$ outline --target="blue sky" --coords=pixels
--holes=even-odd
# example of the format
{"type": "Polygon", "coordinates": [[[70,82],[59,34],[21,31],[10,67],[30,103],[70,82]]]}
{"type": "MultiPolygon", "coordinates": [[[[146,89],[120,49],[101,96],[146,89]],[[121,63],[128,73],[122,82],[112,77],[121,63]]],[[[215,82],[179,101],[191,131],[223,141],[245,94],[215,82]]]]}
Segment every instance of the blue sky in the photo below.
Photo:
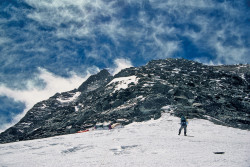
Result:
{"type": "Polygon", "coordinates": [[[19,120],[32,105],[41,100],[46,99],[55,93],[70,90],[77,87],[91,74],[95,73],[104,68],[109,68],[113,74],[123,68],[143,65],[152,59],[179,58],[179,57],[197,61],[207,64],[227,64],[250,63],[250,0],[244,0],[126,0],[38,0],[1,0],[0,5],[0,104],[0,129],[4,129],[19,120]]]}

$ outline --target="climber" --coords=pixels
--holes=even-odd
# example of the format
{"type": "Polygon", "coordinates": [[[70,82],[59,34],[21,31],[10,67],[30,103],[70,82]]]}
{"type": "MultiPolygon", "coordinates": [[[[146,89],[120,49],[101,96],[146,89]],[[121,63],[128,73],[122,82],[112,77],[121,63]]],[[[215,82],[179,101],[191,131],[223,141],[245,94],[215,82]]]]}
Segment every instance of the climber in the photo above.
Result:
{"type": "Polygon", "coordinates": [[[188,122],[184,115],[182,115],[181,120],[181,124],[180,122],[181,126],[179,130],[179,134],[177,135],[180,135],[183,128],[184,128],[184,135],[187,136],[186,134],[187,132],[187,126],[188,122]]]}

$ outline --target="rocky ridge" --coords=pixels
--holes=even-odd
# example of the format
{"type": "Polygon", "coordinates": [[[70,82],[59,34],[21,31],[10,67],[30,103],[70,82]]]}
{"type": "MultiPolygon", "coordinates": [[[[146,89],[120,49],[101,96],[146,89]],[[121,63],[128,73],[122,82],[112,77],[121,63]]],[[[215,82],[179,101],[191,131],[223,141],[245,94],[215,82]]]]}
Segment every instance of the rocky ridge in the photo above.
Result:
{"type": "Polygon", "coordinates": [[[68,92],[58,93],[46,100],[38,103],[31,109],[27,113],[17,124],[0,134],[0,143],[4,143],[25,140],[41,138],[65,134],[75,133],[76,131],[93,127],[99,123],[114,123],[118,122],[125,125],[135,121],[144,121],[161,117],[162,112],[166,112],[166,108],[171,108],[174,110],[173,114],[177,116],[184,114],[190,119],[195,118],[207,119],[216,123],[237,128],[250,130],[250,65],[237,65],[209,66],[196,62],[183,59],[167,59],[165,60],[156,60],[150,61],[147,65],[139,67],[133,67],[123,70],[114,76],[111,76],[108,71],[104,69],[97,74],[89,77],[79,88],[68,92]]]}

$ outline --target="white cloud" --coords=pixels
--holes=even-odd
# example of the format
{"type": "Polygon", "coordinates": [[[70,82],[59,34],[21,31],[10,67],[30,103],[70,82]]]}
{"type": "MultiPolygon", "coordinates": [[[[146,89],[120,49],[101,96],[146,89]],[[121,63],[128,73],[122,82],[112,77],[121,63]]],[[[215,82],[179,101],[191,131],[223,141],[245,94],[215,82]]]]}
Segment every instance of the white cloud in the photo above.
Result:
{"type": "MultiPolygon", "coordinates": [[[[176,10],[174,9],[187,8],[215,8],[217,5],[214,0],[213,2],[209,0],[167,0],[169,1],[163,0],[159,0],[157,1],[153,0],[149,0],[152,5],[154,8],[163,9],[170,8],[176,10]]],[[[184,10],[183,12],[185,12],[184,10]]]]}
{"type": "MultiPolygon", "coordinates": [[[[68,39],[77,37],[86,40],[80,44],[87,48],[92,48],[85,50],[86,56],[102,61],[106,58],[101,58],[103,50],[110,49],[117,49],[118,52],[126,44],[127,40],[132,41],[131,45],[141,51],[136,55],[144,56],[145,59],[165,58],[173,56],[177,52],[182,50],[181,41],[178,37],[185,37],[190,38],[192,42],[199,47],[208,47],[216,50],[218,54],[223,53],[221,49],[230,50],[227,48],[215,45],[211,39],[215,36],[219,26],[225,27],[225,24],[221,23],[222,17],[218,16],[221,20],[215,18],[211,18],[204,13],[211,11],[219,11],[226,15],[225,22],[233,22],[234,17],[237,18],[241,15],[239,10],[229,1],[220,2],[205,0],[150,0],[146,2],[134,1],[135,0],[126,1],[120,4],[116,1],[92,0],[43,0],[39,1],[29,0],[24,1],[36,9],[31,11],[31,13],[27,12],[27,17],[34,20],[40,24],[38,25],[52,27],[54,32],[48,32],[52,39],[63,38],[68,39]],[[120,17],[125,14],[123,7],[128,5],[140,7],[139,14],[129,19],[138,23],[136,26],[129,26],[126,19],[120,17]],[[199,26],[201,30],[197,32],[191,29],[183,30],[172,24],[174,23],[181,24],[180,26],[191,23],[199,26]],[[98,47],[103,44],[98,43],[99,35],[103,35],[112,45],[105,48],[98,47]],[[158,37],[164,35],[173,37],[171,40],[167,39],[163,40],[158,37]],[[154,11],[147,10],[143,7],[147,3],[154,11]],[[110,18],[107,22],[102,20],[102,16],[110,18]]],[[[23,42],[35,49],[24,49],[28,52],[35,51],[46,52],[51,48],[46,48],[49,42],[43,43],[43,40],[36,40],[37,44],[29,42],[23,42]]],[[[23,50],[23,45],[19,44],[15,44],[9,48],[3,53],[6,58],[10,50],[23,50]]],[[[28,29],[33,32],[37,32],[37,24],[30,23],[28,29]]],[[[64,54],[66,49],[61,44],[56,46],[58,48],[63,47],[58,51],[64,54]]],[[[249,50],[247,47],[243,49],[247,50],[241,55],[245,55],[249,50]]],[[[109,58],[117,55],[108,53],[109,58]]],[[[238,31],[239,36],[246,33],[238,31]]],[[[219,57],[227,59],[226,55],[219,57]]],[[[237,27],[234,23],[232,28],[237,27]]],[[[20,30],[19,34],[24,34],[20,30]]],[[[41,38],[38,34],[36,38],[41,38]]],[[[3,42],[6,37],[2,37],[3,42]]],[[[232,49],[237,51],[237,47],[232,49]]],[[[66,54],[71,56],[71,53],[66,54]]],[[[72,41],[74,44],[76,41],[72,41]]]]}
{"type": "Polygon", "coordinates": [[[208,45],[215,50],[216,56],[216,57],[213,61],[219,64],[222,62],[222,64],[235,64],[249,62],[249,56],[250,52],[249,47],[246,46],[243,41],[241,37],[243,37],[245,33],[231,22],[229,22],[224,24],[221,28],[216,31],[207,39],[208,41],[208,45]]]}
{"type": "MultiPolygon", "coordinates": [[[[24,90],[14,89],[2,84],[0,87],[0,96],[6,96],[12,99],[17,102],[21,102],[25,104],[25,108],[23,112],[19,114],[12,117],[12,122],[8,123],[5,121],[5,118],[2,118],[2,124],[0,128],[0,132],[3,131],[18,122],[27,112],[30,109],[38,102],[47,99],[55,94],[55,93],[60,92],[68,91],[78,87],[94,72],[100,71],[98,68],[90,69],[85,77],[79,76],[72,72],[70,78],[65,78],[56,75],[43,68],[39,68],[39,72],[36,77],[32,80],[26,81],[26,89],[24,90]],[[45,84],[44,89],[35,84],[37,83],[37,79],[38,79],[42,80],[45,84]]],[[[113,75],[117,74],[119,72],[123,69],[128,68],[133,66],[130,60],[128,59],[119,58],[114,61],[115,65],[114,67],[109,69],[113,75]]]]}
{"type": "Polygon", "coordinates": [[[20,114],[16,116],[14,116],[12,122],[3,126],[5,128],[11,126],[16,123],[25,115],[27,111],[33,107],[33,105],[40,101],[45,100],[52,96],[53,95],[58,92],[62,92],[71,90],[80,86],[82,82],[83,82],[90,76],[90,72],[89,71],[85,77],[84,77],[76,75],[74,72],[71,72],[71,77],[69,78],[64,78],[56,75],[42,68],[39,68],[39,74],[37,74],[37,77],[42,80],[45,84],[45,86],[42,90],[39,86],[37,86],[33,80],[31,80],[27,81],[27,89],[25,90],[12,89],[5,85],[0,85],[0,95],[5,96],[14,100],[15,101],[24,103],[26,107],[24,111],[20,114]]]}
{"type": "Polygon", "coordinates": [[[15,124],[16,123],[25,115],[23,113],[16,115],[15,115],[11,113],[10,116],[12,119],[12,121],[10,122],[6,121],[8,120],[8,117],[6,116],[1,116],[0,119],[1,124],[0,127],[0,133],[4,131],[15,124]]]}
{"type": "Polygon", "coordinates": [[[177,41],[163,41],[159,39],[154,35],[153,34],[153,38],[157,47],[160,51],[156,52],[156,58],[167,58],[172,56],[172,54],[180,49],[179,44],[179,42],[177,41]]]}
{"type": "Polygon", "coordinates": [[[222,63],[217,61],[209,60],[208,58],[204,57],[198,57],[200,58],[196,58],[193,60],[207,65],[222,65],[222,63]]]}
{"type": "Polygon", "coordinates": [[[130,60],[129,59],[119,58],[114,61],[115,65],[115,67],[111,69],[110,70],[113,75],[117,74],[118,73],[123,69],[131,67],[133,67],[133,66],[130,60]]]}
{"type": "MultiPolygon", "coordinates": [[[[109,2],[105,2],[101,0],[72,1],[68,0],[40,1],[25,0],[30,5],[39,9],[28,15],[28,17],[44,25],[56,27],[56,32],[54,35],[60,38],[79,37],[83,37],[86,39],[91,39],[90,45],[92,49],[90,52],[86,52],[86,56],[102,60],[102,54],[104,47],[100,48],[98,43],[95,41],[100,37],[95,33],[100,33],[111,39],[115,48],[123,47],[122,40],[130,39],[137,48],[143,51],[145,47],[150,47],[156,55],[156,58],[162,58],[171,57],[175,52],[179,50],[179,41],[162,41],[155,36],[165,34],[172,34],[177,32],[173,27],[167,27],[162,24],[158,24],[164,21],[164,16],[160,16],[155,20],[150,21],[145,11],[136,18],[142,26],[141,28],[137,28],[129,26],[124,26],[124,23],[119,16],[121,14],[121,7],[115,1],[109,2]],[[106,22],[98,21],[99,16],[110,17],[110,21],[106,22]],[[60,27],[61,24],[67,24],[67,27],[60,27]],[[148,29],[152,29],[152,32],[148,32],[148,29]],[[147,43],[143,43],[145,38],[147,43]]],[[[139,2],[134,1],[127,2],[123,2],[127,5],[131,5],[139,2]]],[[[107,56],[114,57],[115,55],[108,53],[107,56]]],[[[110,49],[110,45],[106,48],[110,49]]],[[[146,58],[149,55],[145,55],[146,58]]]]}
{"type": "Polygon", "coordinates": [[[0,46],[4,44],[9,43],[12,41],[10,38],[4,37],[0,37],[0,46]]]}
{"type": "Polygon", "coordinates": [[[215,44],[215,46],[216,52],[218,56],[216,60],[214,61],[222,61],[223,59],[224,63],[222,64],[235,64],[247,62],[247,60],[250,58],[248,57],[250,52],[244,47],[237,48],[230,46],[224,46],[219,42],[217,41],[215,44]]]}
{"type": "Polygon", "coordinates": [[[100,23],[95,23],[95,19],[100,16],[112,16],[115,12],[115,8],[112,7],[114,2],[104,2],[101,0],[83,0],[85,1],[79,0],[73,0],[75,1],[67,0],[40,1],[26,0],[27,3],[32,6],[40,10],[37,10],[29,14],[28,13],[28,18],[32,19],[44,25],[50,26],[57,27],[56,33],[57,37],[61,38],[76,37],[88,37],[93,35],[93,31],[98,28],[100,23]],[[63,24],[67,24],[66,28],[58,28],[63,24]]]}
{"type": "MultiPolygon", "coordinates": [[[[109,58],[116,56],[111,49],[118,49],[123,48],[123,41],[130,40],[133,44],[141,52],[139,55],[145,56],[145,59],[172,57],[176,52],[182,50],[180,36],[189,38],[197,47],[204,47],[210,49],[215,49],[222,59],[228,59],[226,55],[220,56],[223,48],[216,44],[210,39],[216,37],[216,31],[220,31],[216,25],[221,25],[223,29],[225,25],[222,20],[211,18],[201,12],[202,11],[208,12],[215,10],[220,11],[231,18],[240,16],[240,12],[229,2],[220,2],[205,0],[168,0],[170,1],[160,0],[155,1],[151,0],[147,1],[151,7],[159,11],[163,11],[175,19],[175,23],[182,25],[187,24],[196,24],[201,29],[195,32],[192,28],[183,30],[173,25],[173,21],[160,12],[153,17],[144,8],[144,2],[132,1],[127,1],[120,5],[116,1],[90,0],[78,0],[74,1],[68,0],[50,0],[42,1],[24,0],[30,5],[37,9],[28,14],[28,17],[38,22],[42,25],[54,27],[56,31],[52,35],[56,38],[63,38],[67,39],[71,37],[77,37],[86,39],[87,44],[90,50],[85,51],[87,57],[93,58],[97,60],[104,61],[103,54],[109,58]],[[136,5],[141,7],[137,16],[132,19],[137,20],[140,28],[128,25],[124,26],[126,20],[119,17],[124,14],[122,9],[124,5],[136,5]],[[99,34],[105,35],[105,38],[112,41],[112,46],[109,46],[100,48],[99,38],[99,34]],[[100,21],[103,17],[110,17],[109,21],[100,21]],[[161,36],[171,36],[171,39],[167,39],[162,40],[161,36]],[[106,53],[107,48],[112,51],[106,53]],[[67,26],[62,27],[63,24],[67,26]]],[[[231,22],[229,18],[225,22],[231,22]]],[[[226,47],[224,51],[229,50],[226,47]]],[[[243,34],[238,31],[239,35],[243,34]]],[[[237,48],[232,49],[237,51],[237,48]]],[[[246,52],[240,54],[245,54],[246,52]]]]}
{"type": "Polygon", "coordinates": [[[142,40],[142,44],[143,45],[138,47],[142,47],[142,51],[144,51],[145,47],[151,49],[151,54],[146,53],[146,55],[150,56],[150,59],[155,58],[153,59],[166,58],[173,56],[173,54],[181,49],[180,45],[179,44],[180,41],[177,39],[171,38],[173,39],[169,39],[169,37],[175,37],[175,35],[180,33],[180,31],[174,27],[169,25],[168,26],[168,21],[164,15],[159,15],[154,19],[149,18],[147,13],[144,11],[139,13],[139,21],[143,28],[143,29],[138,32],[136,36],[137,37],[142,40]],[[144,42],[143,39],[144,39],[146,40],[144,42]]]}
{"type": "MultiPolygon", "coordinates": [[[[174,1],[162,1],[159,3],[152,1],[152,5],[156,8],[163,9],[172,8],[168,10],[170,14],[174,12],[176,13],[175,16],[181,15],[182,17],[177,21],[185,23],[185,22],[196,25],[199,29],[197,32],[192,29],[186,29],[183,31],[173,30],[173,34],[176,34],[182,36],[187,37],[200,49],[205,49],[214,57],[210,60],[201,56],[194,59],[202,63],[211,64],[232,64],[245,62],[249,62],[249,55],[250,51],[248,46],[247,48],[244,43],[241,39],[246,34],[248,30],[242,28],[235,23],[235,19],[242,17],[242,13],[239,9],[234,7],[232,3],[228,1],[220,2],[213,2],[205,0],[191,0],[187,1],[179,0],[174,1]],[[223,17],[218,17],[214,16],[210,17],[204,14],[196,13],[198,9],[201,11],[205,9],[208,13],[217,10],[223,14],[223,17]],[[232,41],[227,37],[231,35],[238,37],[232,41]],[[230,45],[225,45],[226,41],[232,44],[230,45]]],[[[238,5],[241,3],[239,1],[238,5]]]]}

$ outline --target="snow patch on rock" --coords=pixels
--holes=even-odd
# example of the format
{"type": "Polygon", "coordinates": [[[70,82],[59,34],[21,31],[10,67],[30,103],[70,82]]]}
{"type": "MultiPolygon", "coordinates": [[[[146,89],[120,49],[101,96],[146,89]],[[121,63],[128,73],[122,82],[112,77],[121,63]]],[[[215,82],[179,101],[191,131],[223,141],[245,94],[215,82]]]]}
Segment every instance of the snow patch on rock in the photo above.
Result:
{"type": "Polygon", "coordinates": [[[78,92],[74,93],[72,97],[66,98],[61,97],[57,98],[58,101],[62,103],[68,103],[74,101],[80,96],[81,92],[78,92]]]}
{"type": "Polygon", "coordinates": [[[135,76],[131,76],[127,77],[121,77],[113,79],[109,84],[106,85],[108,86],[114,84],[115,84],[115,88],[114,92],[115,91],[122,89],[125,89],[129,87],[129,84],[134,83],[136,85],[138,82],[138,78],[135,76]]]}

